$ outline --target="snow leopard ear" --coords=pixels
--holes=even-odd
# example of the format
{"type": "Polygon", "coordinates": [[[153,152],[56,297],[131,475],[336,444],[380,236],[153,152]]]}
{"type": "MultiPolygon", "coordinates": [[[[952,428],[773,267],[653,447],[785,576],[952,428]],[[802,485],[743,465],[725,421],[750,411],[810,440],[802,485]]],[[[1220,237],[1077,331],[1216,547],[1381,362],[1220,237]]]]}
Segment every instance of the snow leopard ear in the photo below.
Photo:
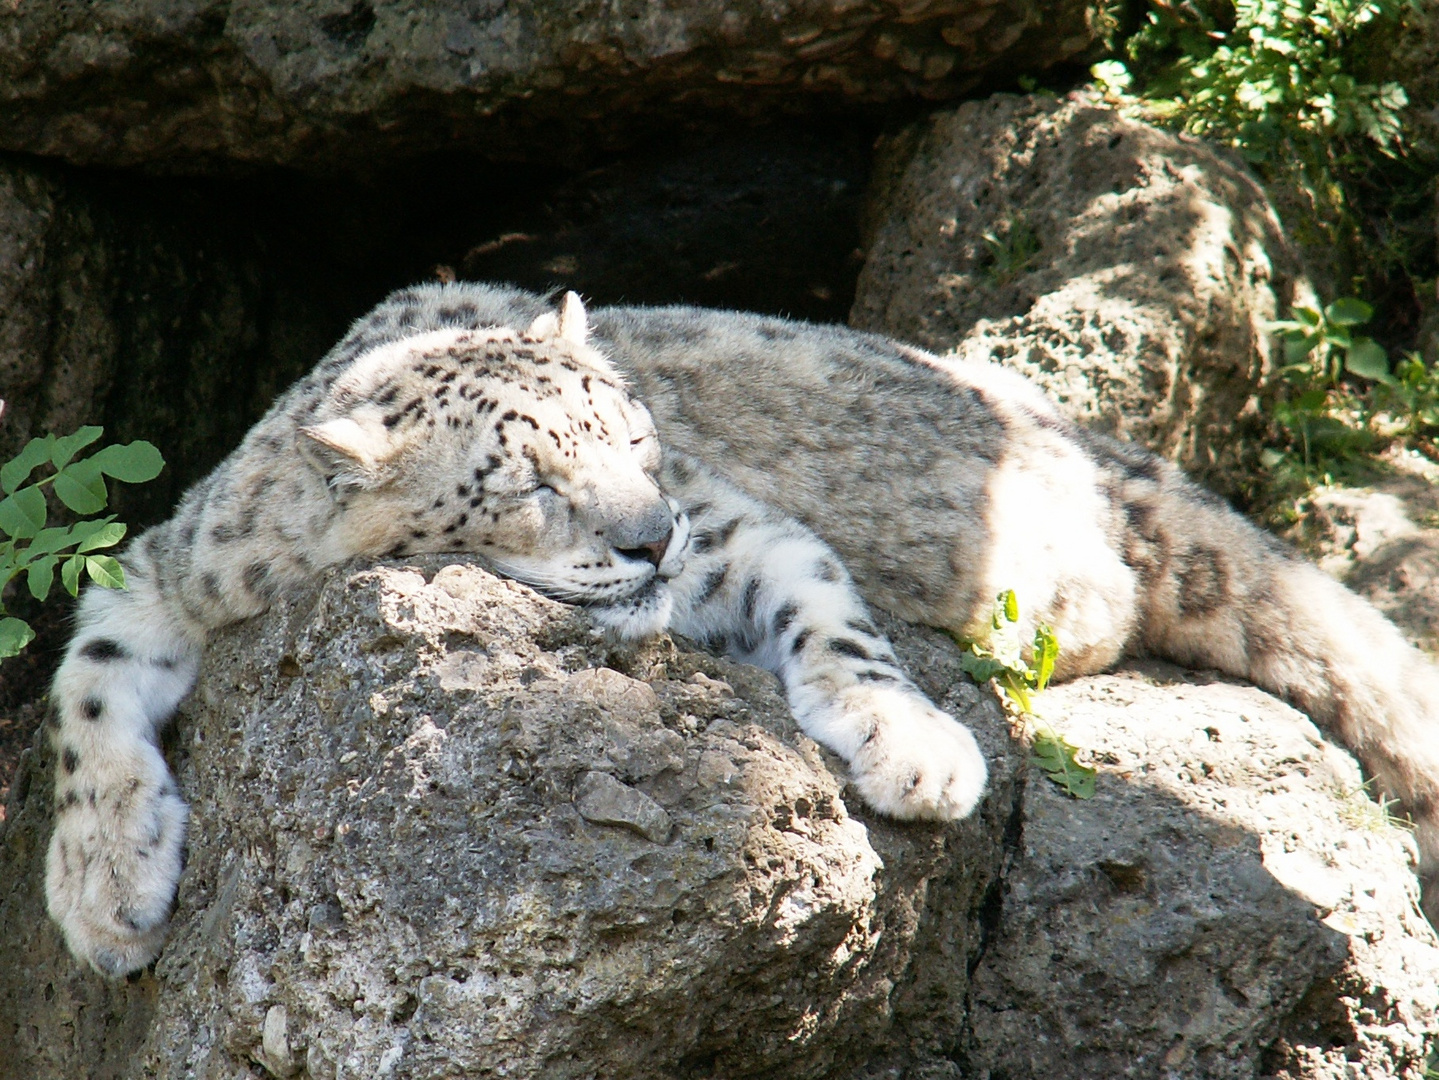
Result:
{"type": "Polygon", "coordinates": [[[568,291],[564,297],[558,319],[558,333],[561,338],[576,346],[585,344],[588,336],[587,314],[579,295],[573,291],[568,291]]]}
{"type": "Polygon", "coordinates": [[[559,326],[559,319],[557,314],[553,312],[547,312],[536,318],[525,332],[524,336],[536,340],[540,340],[554,336],[559,326]]]}
{"type": "Polygon", "coordinates": [[[368,424],[363,417],[344,416],[300,429],[299,448],[311,465],[323,476],[332,491],[347,489],[375,490],[393,477],[392,460],[398,448],[394,440],[378,418],[368,424]]]}
{"type": "Polygon", "coordinates": [[[565,294],[559,312],[546,312],[535,319],[527,330],[525,336],[535,339],[542,339],[556,336],[573,345],[584,345],[588,336],[587,316],[583,303],[577,293],[570,291],[565,294]]]}

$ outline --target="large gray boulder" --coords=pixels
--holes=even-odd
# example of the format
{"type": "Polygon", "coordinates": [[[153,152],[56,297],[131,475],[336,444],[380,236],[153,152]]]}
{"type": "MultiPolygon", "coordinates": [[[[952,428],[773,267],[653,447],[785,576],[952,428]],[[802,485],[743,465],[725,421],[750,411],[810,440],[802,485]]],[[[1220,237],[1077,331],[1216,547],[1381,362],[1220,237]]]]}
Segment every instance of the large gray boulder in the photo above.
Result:
{"type": "Polygon", "coordinates": [[[1262,189],[1242,165],[1200,141],[1175,135],[1128,116],[1089,93],[1064,97],[999,95],[932,116],[889,142],[877,166],[867,261],[861,273],[850,322],[940,351],[1005,363],[1037,383],[1075,420],[1161,452],[1216,486],[1232,491],[1253,471],[1263,430],[1260,402],[1278,353],[1267,325],[1309,294],[1295,253],[1262,189]]]}
{"type": "Polygon", "coordinates": [[[1110,6],[1091,0],[835,0],[829,3],[692,0],[683,4],[369,0],[180,0],[109,0],[96,4],[16,4],[0,8],[0,147],[65,158],[77,163],[187,170],[230,170],[238,164],[285,164],[314,169],[352,166],[429,150],[473,149],[508,156],[561,160],[577,146],[598,147],[644,124],[873,106],[907,99],[936,100],[957,96],[989,73],[1036,71],[1083,55],[1114,28],[1110,6]]]}
{"type": "Polygon", "coordinates": [[[1211,1075],[1420,1078],[1424,1038],[1435,1031],[1439,954],[1432,931],[1414,912],[1413,844],[1364,797],[1353,760],[1321,741],[1307,720],[1257,691],[1150,666],[1053,690],[1042,710],[1101,767],[1097,798],[1076,803],[1029,767],[993,699],[961,676],[954,647],[940,634],[889,623],[900,653],[930,694],[973,727],[992,765],[992,787],[976,818],[953,826],[899,825],[871,816],[848,794],[834,761],[794,729],[772,676],[662,639],[639,648],[607,644],[579,611],[437,556],[414,564],[338,569],[271,614],[221,634],[166,746],[194,810],[191,852],[168,945],[153,971],[113,987],[76,968],[42,911],[41,860],[49,825],[51,752],[40,746],[24,762],[0,841],[0,1046],[4,1080],[166,1077],[823,1077],[839,1080],[1211,1075]]]}
{"type": "Polygon", "coordinates": [[[941,1044],[957,1040],[970,960],[980,946],[982,898],[995,881],[1020,765],[995,704],[961,679],[943,637],[911,633],[903,647],[911,660],[952,685],[945,699],[974,722],[996,768],[990,799],[976,818],[954,827],[903,827],[859,813],[815,744],[797,733],[771,675],[657,642],[641,650],[610,648],[580,613],[483,572],[434,559],[417,569],[390,567],[338,573],[275,613],[220,636],[172,741],[180,784],[193,800],[191,853],[169,942],[153,974],[112,988],[77,970],[44,917],[38,890],[50,784],[33,759],[6,829],[0,867],[0,1041],[15,1049],[0,1059],[0,1075],[33,1079],[96,1075],[174,1077],[243,1075],[253,1061],[276,1076],[341,1077],[506,1075],[520,1077],[826,1076],[861,1063],[904,1022],[941,1044]]]}

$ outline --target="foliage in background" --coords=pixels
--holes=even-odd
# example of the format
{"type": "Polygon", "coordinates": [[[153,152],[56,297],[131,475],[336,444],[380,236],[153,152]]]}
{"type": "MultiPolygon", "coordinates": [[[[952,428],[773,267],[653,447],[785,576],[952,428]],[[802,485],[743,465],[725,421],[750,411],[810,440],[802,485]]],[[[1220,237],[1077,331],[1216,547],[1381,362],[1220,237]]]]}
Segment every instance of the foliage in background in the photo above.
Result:
{"type": "Polygon", "coordinates": [[[31,440],[16,458],[0,466],[0,550],[0,659],[17,655],[34,636],[27,622],[6,614],[2,599],[5,587],[23,575],[31,596],[43,602],[51,591],[57,571],[64,589],[76,596],[82,574],[106,588],[125,588],[124,570],[112,556],[97,553],[123,539],[127,528],[112,515],[80,520],[70,525],[50,525],[46,486],[75,515],[94,515],[103,510],[109,501],[105,477],[131,483],[149,481],[160,473],[164,462],[153,444],[142,441],[104,447],[88,457],[75,456],[102,436],[103,428],[91,426],[62,437],[48,435],[31,440]],[[37,469],[48,470],[38,480],[30,479],[37,469]]]}
{"type": "Polygon", "coordinates": [[[1076,758],[1077,748],[1071,745],[1046,721],[1034,712],[1032,694],[1042,691],[1050,681],[1059,652],[1058,640],[1048,626],[1037,626],[1031,645],[1031,661],[1025,661],[1019,633],[1019,604],[1014,590],[1006,590],[996,598],[988,634],[981,640],[974,641],[955,638],[961,649],[961,666],[977,683],[996,682],[1030,726],[1031,748],[1035,761],[1052,781],[1075,798],[1088,799],[1095,794],[1096,770],[1081,764],[1076,758]]]}
{"type": "Polygon", "coordinates": [[[1401,112],[1408,102],[1407,92],[1397,82],[1372,83],[1363,79],[1364,53],[1378,35],[1394,33],[1406,0],[1235,0],[1186,0],[1173,4],[1155,1],[1142,28],[1125,43],[1130,68],[1142,77],[1143,95],[1190,133],[1232,145],[1254,163],[1276,163],[1297,158],[1304,168],[1316,170],[1332,165],[1348,148],[1344,141],[1358,135],[1368,140],[1382,153],[1397,153],[1402,141],[1401,112]]]}
{"type": "Polygon", "coordinates": [[[1432,221],[1433,147],[1416,148],[1403,122],[1410,94],[1388,74],[1403,22],[1419,9],[1406,0],[1150,0],[1145,21],[1123,44],[1123,57],[1094,66],[1094,78],[1112,95],[1137,95],[1149,117],[1236,149],[1257,168],[1280,204],[1290,231],[1326,269],[1326,289],[1375,297],[1386,312],[1386,339],[1414,332],[1423,298],[1432,292],[1436,258],[1432,221]]]}

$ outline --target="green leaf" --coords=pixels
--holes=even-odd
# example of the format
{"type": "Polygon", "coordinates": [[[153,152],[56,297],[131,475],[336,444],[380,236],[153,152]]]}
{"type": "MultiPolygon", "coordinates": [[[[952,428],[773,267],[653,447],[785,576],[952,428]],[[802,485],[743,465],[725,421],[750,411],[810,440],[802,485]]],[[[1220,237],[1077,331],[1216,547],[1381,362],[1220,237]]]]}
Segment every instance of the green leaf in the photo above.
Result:
{"type": "Polygon", "coordinates": [[[76,452],[100,438],[103,433],[103,428],[96,426],[86,426],[67,436],[56,438],[52,447],[50,460],[57,470],[63,468],[74,456],[76,452]]]}
{"type": "Polygon", "coordinates": [[[1019,619],[1019,608],[1016,593],[1012,590],[1007,590],[1001,594],[999,598],[1002,606],[1005,619],[1011,623],[1017,623],[1019,619]]]}
{"type": "Polygon", "coordinates": [[[28,624],[18,618],[6,617],[0,619],[0,658],[16,656],[35,636],[28,624]]]}
{"type": "Polygon", "coordinates": [[[1351,327],[1366,323],[1373,317],[1374,309],[1370,304],[1355,298],[1341,298],[1330,304],[1325,310],[1325,317],[1330,324],[1343,327],[1351,327]]]}
{"type": "Polygon", "coordinates": [[[1347,352],[1345,359],[1345,369],[1352,374],[1371,379],[1378,380],[1389,375],[1389,366],[1386,351],[1374,341],[1368,338],[1361,337],[1357,339],[1347,352]]]}
{"type": "Polygon", "coordinates": [[[57,527],[42,529],[28,544],[25,550],[27,555],[32,558],[58,551],[75,542],[75,530],[69,527],[57,527]]]}
{"type": "Polygon", "coordinates": [[[34,537],[46,525],[47,507],[43,493],[35,486],[20,489],[0,502],[0,531],[18,539],[34,537]]]}
{"type": "Polygon", "coordinates": [[[1073,797],[1079,799],[1088,799],[1094,796],[1097,773],[1095,769],[1081,765],[1075,757],[1077,750],[1051,729],[1042,728],[1035,733],[1032,746],[1032,752],[1037,764],[1044,770],[1049,780],[1055,783],[1073,797]]]}
{"type": "Polygon", "coordinates": [[[44,601],[47,597],[53,581],[54,570],[58,560],[58,555],[51,554],[41,557],[30,564],[27,570],[27,585],[32,596],[39,601],[44,601]]]}
{"type": "Polygon", "coordinates": [[[125,589],[126,585],[123,569],[116,559],[110,556],[100,555],[101,556],[88,555],[84,556],[86,572],[92,581],[103,587],[113,589],[125,589]]]}
{"type": "Polygon", "coordinates": [[[1297,319],[1311,327],[1318,327],[1323,320],[1320,312],[1314,308],[1307,306],[1297,306],[1292,310],[1297,319]]]}
{"type": "Polygon", "coordinates": [[[1090,73],[1107,93],[1118,93],[1127,90],[1132,83],[1132,76],[1123,62],[1113,59],[1099,62],[1091,66],[1090,73]]]}
{"type": "Polygon", "coordinates": [[[47,435],[29,441],[17,457],[0,467],[0,488],[7,494],[11,494],[27,479],[34,468],[50,460],[51,445],[54,441],[54,435],[47,435]]]}
{"type": "Polygon", "coordinates": [[[1034,641],[1032,670],[1033,674],[1033,686],[1038,691],[1043,691],[1052,677],[1059,650],[1058,641],[1051,628],[1046,625],[1041,625],[1036,629],[1034,641]]]}
{"type": "Polygon", "coordinates": [[[1008,666],[995,679],[1024,715],[1031,715],[1033,711],[1032,702],[1029,692],[1028,671],[1008,666]]]}
{"type": "Polygon", "coordinates": [[[164,460],[157,448],[147,441],[140,440],[127,444],[106,446],[88,459],[105,474],[126,483],[141,483],[154,479],[163,470],[164,460]]]}
{"type": "Polygon", "coordinates": [[[99,469],[91,459],[72,463],[55,475],[52,487],[56,494],[67,507],[79,514],[93,514],[105,508],[108,496],[104,480],[99,469]]]}
{"type": "Polygon", "coordinates": [[[111,521],[92,531],[85,538],[81,539],[77,547],[77,552],[82,553],[113,546],[125,537],[127,526],[123,523],[111,521]]]}
{"type": "Polygon", "coordinates": [[[966,651],[961,653],[960,662],[961,668],[977,683],[984,684],[1009,669],[1004,663],[991,657],[979,656],[972,652],[966,651]]]}
{"type": "Polygon", "coordinates": [[[78,596],[79,576],[84,564],[85,556],[76,554],[69,557],[61,566],[61,577],[62,585],[71,596],[78,596]]]}
{"type": "Polygon", "coordinates": [[[1287,363],[1297,363],[1305,359],[1313,350],[1319,339],[1317,335],[1286,335],[1284,341],[1284,355],[1287,363]]]}

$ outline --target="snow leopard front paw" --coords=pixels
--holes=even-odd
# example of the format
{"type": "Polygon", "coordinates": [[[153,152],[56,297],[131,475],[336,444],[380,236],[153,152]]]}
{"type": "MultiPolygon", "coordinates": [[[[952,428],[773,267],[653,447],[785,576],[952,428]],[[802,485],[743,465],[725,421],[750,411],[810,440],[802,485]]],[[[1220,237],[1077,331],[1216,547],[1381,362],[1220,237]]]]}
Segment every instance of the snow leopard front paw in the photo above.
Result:
{"type": "Polygon", "coordinates": [[[860,726],[862,741],[849,760],[853,783],[869,806],[895,818],[948,821],[964,818],[974,810],[984,792],[987,776],[986,762],[971,732],[916,692],[904,688],[859,686],[842,693],[839,703],[847,720],[860,726]]]}
{"type": "Polygon", "coordinates": [[[46,881],[47,910],[62,928],[70,952],[107,977],[115,978],[147,966],[160,950],[181,870],[187,811],[157,750],[148,748],[127,762],[106,761],[103,768],[70,767],[68,760],[57,791],[57,817],[47,856],[46,881]]]}

